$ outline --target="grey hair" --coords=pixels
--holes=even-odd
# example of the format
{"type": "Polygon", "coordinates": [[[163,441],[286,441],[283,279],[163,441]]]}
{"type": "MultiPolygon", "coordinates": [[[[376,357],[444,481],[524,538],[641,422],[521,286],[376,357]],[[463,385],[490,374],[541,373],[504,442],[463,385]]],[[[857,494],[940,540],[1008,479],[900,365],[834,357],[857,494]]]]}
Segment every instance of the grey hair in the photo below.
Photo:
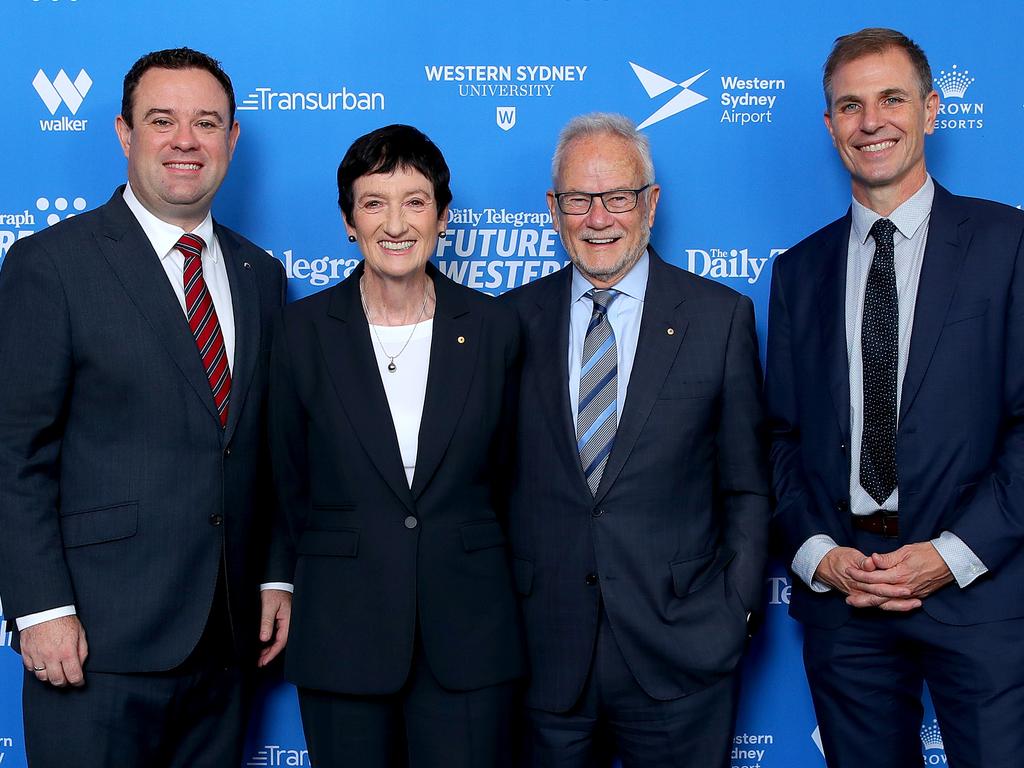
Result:
{"type": "Polygon", "coordinates": [[[575,117],[567,123],[560,133],[552,161],[552,181],[557,190],[560,171],[568,146],[577,139],[593,136],[607,135],[621,138],[633,145],[639,159],[642,176],[641,183],[647,185],[654,183],[654,167],[651,155],[649,138],[637,130],[634,122],[622,114],[596,112],[575,117]]]}

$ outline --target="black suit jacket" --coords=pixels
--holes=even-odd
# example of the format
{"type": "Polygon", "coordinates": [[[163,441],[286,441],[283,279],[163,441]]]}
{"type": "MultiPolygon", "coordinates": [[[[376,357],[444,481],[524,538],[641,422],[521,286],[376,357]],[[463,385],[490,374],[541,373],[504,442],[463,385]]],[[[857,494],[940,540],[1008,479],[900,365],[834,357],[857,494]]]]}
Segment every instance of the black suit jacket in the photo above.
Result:
{"type": "Polygon", "coordinates": [[[282,536],[295,556],[293,614],[285,669],[287,678],[303,687],[353,694],[383,694],[398,691],[408,678],[418,626],[429,667],[443,686],[464,691],[514,679],[524,671],[520,631],[502,522],[505,500],[500,489],[506,471],[502,438],[510,371],[515,362],[519,338],[513,314],[488,297],[454,283],[428,264],[437,297],[427,384],[413,485],[408,486],[392,418],[358,291],[363,264],[346,281],[286,308],[274,348],[271,381],[271,427],[275,482],[286,529],[282,536]]]}
{"type": "Polygon", "coordinates": [[[112,672],[168,670],[184,660],[196,644],[209,617],[220,563],[225,564],[233,630],[240,651],[255,651],[259,605],[258,585],[264,575],[270,517],[262,482],[268,472],[264,425],[266,371],[273,315],[284,300],[284,274],[280,264],[245,239],[218,224],[215,229],[226,262],[234,314],[236,342],[228,425],[222,430],[196,346],[178,300],[148,239],[122,198],[122,186],[105,205],[19,241],[10,249],[0,275],[0,470],[0,584],[7,614],[16,617],[74,603],[89,641],[88,669],[112,672]]]}
{"type": "MultiPolygon", "coordinates": [[[[908,362],[902,387],[897,437],[900,531],[898,544],[927,541],[948,530],[960,537],[991,570],[963,591],[954,582],[924,600],[923,610],[945,624],[970,624],[1024,616],[1024,406],[1024,215],[1012,208],[987,201],[955,196],[936,184],[917,299],[908,362]]],[[[854,545],[849,512],[850,395],[845,322],[846,268],[851,217],[850,212],[780,256],[773,269],[766,385],[772,432],[772,455],[777,524],[785,540],[788,560],[811,535],[825,533],[842,546],[854,545]]],[[[839,626],[851,614],[840,593],[813,593],[797,578],[790,606],[795,617],[820,626],[839,626]]]]}
{"type": "Polygon", "coordinates": [[[760,368],[751,301],[729,289],[664,263],[651,251],[649,276],[636,356],[613,448],[595,498],[589,490],[578,456],[569,399],[567,366],[571,266],[506,295],[519,314],[524,348],[510,524],[515,576],[523,610],[532,676],[528,696],[530,706],[562,712],[575,703],[588,674],[602,600],[624,658],[641,686],[653,698],[668,700],[701,689],[734,670],[745,642],[747,613],[757,607],[766,552],[768,485],[761,432],[760,368]]]}

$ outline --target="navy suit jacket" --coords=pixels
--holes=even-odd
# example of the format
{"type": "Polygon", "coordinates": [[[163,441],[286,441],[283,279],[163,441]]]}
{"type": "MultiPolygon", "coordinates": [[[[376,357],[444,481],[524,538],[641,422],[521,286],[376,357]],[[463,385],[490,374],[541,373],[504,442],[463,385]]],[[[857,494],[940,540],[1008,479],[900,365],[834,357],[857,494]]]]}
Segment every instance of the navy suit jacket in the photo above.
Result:
{"type": "MultiPolygon", "coordinates": [[[[962,591],[954,582],[924,600],[923,610],[941,622],[963,625],[1024,616],[1024,390],[1024,213],[989,201],[955,196],[936,185],[917,297],[908,363],[902,387],[897,442],[900,529],[899,544],[927,541],[948,530],[960,537],[991,571],[962,591]]],[[[846,265],[851,217],[849,213],[787,251],[775,262],[771,293],[766,388],[772,434],[773,481],[777,504],[775,515],[789,561],[803,542],[813,534],[828,534],[841,546],[853,546],[849,509],[850,445],[850,401],[845,322],[846,265]]],[[[813,593],[797,578],[790,609],[798,619],[821,626],[839,626],[852,611],[837,592],[813,593]]]]}
{"type": "Polygon", "coordinates": [[[282,516],[281,538],[294,559],[294,603],[284,674],[298,686],[348,694],[396,693],[408,679],[418,632],[432,674],[449,690],[470,690],[514,679],[524,674],[524,654],[504,532],[507,400],[518,349],[518,332],[513,314],[489,297],[452,282],[428,263],[436,298],[427,383],[412,487],[408,484],[390,409],[360,298],[361,263],[348,279],[286,308],[274,345],[271,381],[271,428],[274,475],[282,516]]]}
{"type": "Polygon", "coordinates": [[[276,576],[265,570],[270,518],[264,481],[269,471],[264,422],[266,376],[272,320],[285,295],[282,266],[247,240],[219,225],[214,226],[225,259],[232,298],[236,338],[228,425],[222,430],[204,370],[185,316],[147,237],[122,198],[122,186],[104,206],[55,225],[16,243],[9,251],[0,275],[0,465],[0,587],[8,617],[16,617],[74,603],[89,641],[88,669],[109,672],[140,672],[172,669],[186,658],[199,640],[210,612],[221,562],[225,567],[232,625],[239,650],[248,655],[257,649],[260,580],[276,576]]]}
{"type": "Polygon", "coordinates": [[[767,545],[769,490],[763,443],[759,360],[752,302],[730,289],[666,264],[652,252],[638,345],[615,442],[596,495],[591,494],[579,460],[568,391],[568,342],[571,266],[504,296],[519,312],[524,347],[510,520],[514,573],[524,616],[531,671],[529,706],[564,712],[575,703],[587,678],[598,625],[601,599],[625,659],[642,688],[655,699],[669,700],[700,689],[733,672],[745,644],[747,612],[757,609],[767,545]]]}

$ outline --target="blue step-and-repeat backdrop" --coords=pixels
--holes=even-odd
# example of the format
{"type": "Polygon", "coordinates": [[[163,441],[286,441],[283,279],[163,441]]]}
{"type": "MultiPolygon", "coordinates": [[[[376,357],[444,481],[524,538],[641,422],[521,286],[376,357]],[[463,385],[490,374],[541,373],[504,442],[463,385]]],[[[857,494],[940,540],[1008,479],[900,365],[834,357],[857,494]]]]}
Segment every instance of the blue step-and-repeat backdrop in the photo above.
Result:
{"type": "MultiPolygon", "coordinates": [[[[772,261],[779,253],[847,209],[850,189],[822,123],[821,66],[836,36],[867,26],[894,26],[918,41],[929,55],[942,101],[937,132],[927,142],[930,171],[953,192],[1024,204],[1024,59],[1019,54],[1024,17],[1021,0],[830,4],[819,0],[694,2],[599,0],[288,2],[280,0],[2,0],[0,11],[0,109],[5,155],[0,194],[0,263],[13,241],[106,201],[126,171],[113,128],[124,73],[141,53],[186,44],[219,57],[235,84],[242,133],[232,166],[214,214],[268,250],[287,267],[292,298],[321,290],[350,273],[360,255],[346,240],[336,205],[335,172],[352,139],[381,125],[403,121],[420,127],[442,148],[453,172],[449,235],[438,245],[437,264],[456,281],[495,294],[555,270],[567,260],[545,207],[551,152],[559,128],[575,114],[597,110],[621,112],[635,119],[651,138],[662,197],[652,243],[669,261],[748,293],[754,300],[763,344],[772,261]]],[[[744,691],[732,756],[732,768],[815,768],[824,765],[801,663],[799,627],[786,614],[791,577],[775,563],[763,585],[766,621],[744,665],[744,691]]],[[[293,689],[267,676],[253,719],[245,766],[308,766],[293,689]]],[[[0,767],[25,767],[19,705],[22,667],[12,650],[0,652],[0,767]]],[[[924,765],[945,765],[941,735],[928,708],[921,733],[924,765]]],[[[0,610],[0,645],[10,645],[9,618],[0,610]]]]}

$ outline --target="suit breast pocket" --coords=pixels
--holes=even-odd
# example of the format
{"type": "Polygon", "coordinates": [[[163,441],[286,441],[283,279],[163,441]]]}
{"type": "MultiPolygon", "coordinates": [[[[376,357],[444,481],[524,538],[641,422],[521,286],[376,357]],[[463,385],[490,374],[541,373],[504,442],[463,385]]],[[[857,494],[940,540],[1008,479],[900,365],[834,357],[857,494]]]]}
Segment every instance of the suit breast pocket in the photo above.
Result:
{"type": "Polygon", "coordinates": [[[955,304],[950,308],[945,321],[945,327],[977,318],[983,317],[987,314],[989,303],[988,299],[976,301],[967,302],[960,304],[955,304]]]}

